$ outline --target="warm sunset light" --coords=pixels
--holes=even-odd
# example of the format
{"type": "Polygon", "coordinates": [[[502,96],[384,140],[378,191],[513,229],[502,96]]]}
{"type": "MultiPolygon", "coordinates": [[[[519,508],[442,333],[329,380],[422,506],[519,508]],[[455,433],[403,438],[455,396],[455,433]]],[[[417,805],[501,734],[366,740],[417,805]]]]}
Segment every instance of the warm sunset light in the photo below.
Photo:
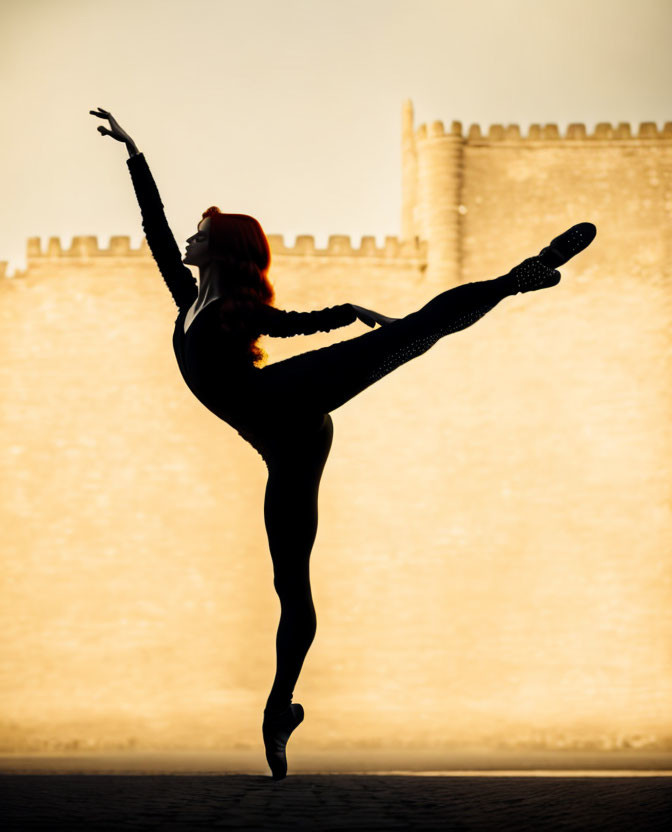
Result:
{"type": "MultiPolygon", "coordinates": [[[[474,325],[448,336],[332,413],[335,438],[319,491],[319,530],[309,566],[318,627],[295,692],[310,719],[293,740],[295,750],[341,749],[670,750],[672,743],[672,631],[670,367],[672,228],[672,121],[605,106],[590,122],[564,100],[557,116],[533,99],[523,124],[513,89],[502,110],[488,104],[480,121],[467,117],[454,88],[487,86],[490,76],[452,68],[416,116],[413,104],[424,94],[424,79],[391,78],[375,140],[358,154],[352,134],[363,100],[342,116],[343,154],[319,147],[322,112],[308,119],[310,107],[285,73],[276,82],[288,98],[255,123],[255,139],[243,132],[228,146],[225,130],[239,130],[246,117],[199,68],[196,56],[182,87],[170,72],[150,102],[150,72],[159,74],[183,37],[171,15],[171,37],[147,57],[137,81],[148,91],[75,80],[54,128],[88,143],[84,178],[43,209],[39,192],[30,193],[0,259],[0,340],[4,463],[1,484],[2,568],[0,739],[1,751],[258,749],[262,711],[275,671],[275,637],[280,611],[262,512],[267,468],[252,447],[195,399],[181,378],[170,344],[176,310],[143,236],[123,146],[97,137],[92,108],[108,106],[134,135],[153,170],[181,252],[208,206],[257,215],[268,235],[277,307],[305,311],[351,302],[395,318],[416,310],[444,289],[505,274],[577,222],[595,223],[596,242],[561,269],[562,282],[550,290],[508,297],[474,325]],[[291,202],[294,182],[302,206],[284,220],[278,190],[291,202]],[[221,139],[198,136],[212,105],[221,139]],[[300,153],[326,173],[327,185],[300,169],[300,153]],[[187,89],[200,98],[189,105],[188,132],[179,110],[187,89]],[[371,226],[347,207],[367,199],[371,226]],[[352,165],[358,171],[343,195],[335,185],[352,165]],[[297,153],[284,170],[282,153],[297,153]]],[[[363,334],[369,328],[359,321],[344,329],[293,338],[261,338],[270,363],[363,334]]],[[[75,150],[39,158],[49,136],[33,137],[29,155],[13,146],[28,191],[53,168],[78,166],[75,150]]],[[[86,32],[96,29],[93,5],[58,3],[44,15],[87,9],[86,32]]],[[[411,5],[400,4],[393,40],[399,46],[411,5]]],[[[245,93],[252,103],[271,66],[264,64],[245,93]]],[[[293,4],[287,27],[311,9],[293,4]]],[[[46,39],[44,18],[35,19],[35,39],[46,39]]],[[[412,54],[422,60],[420,35],[415,33],[412,54]]],[[[315,42],[308,63],[320,64],[315,42]]],[[[132,7],[122,2],[125,27],[132,7]]]]}

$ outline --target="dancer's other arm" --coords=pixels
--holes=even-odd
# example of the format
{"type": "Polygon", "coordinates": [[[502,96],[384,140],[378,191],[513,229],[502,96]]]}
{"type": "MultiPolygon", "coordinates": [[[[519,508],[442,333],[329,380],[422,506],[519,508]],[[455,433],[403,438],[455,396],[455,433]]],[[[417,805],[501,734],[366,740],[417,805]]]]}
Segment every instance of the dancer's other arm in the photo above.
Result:
{"type": "Polygon", "coordinates": [[[346,303],[319,310],[305,312],[289,311],[266,305],[258,308],[258,326],[260,333],[274,337],[287,337],[303,334],[307,335],[322,331],[327,331],[351,324],[357,319],[355,312],[351,305],[346,303]]]}
{"type": "Polygon", "coordinates": [[[269,306],[265,306],[260,309],[260,332],[274,337],[288,337],[301,334],[312,334],[318,331],[327,331],[350,324],[359,319],[373,328],[376,322],[383,324],[391,322],[396,319],[389,318],[373,311],[349,303],[345,303],[319,310],[306,312],[288,311],[269,306]]]}
{"type": "Polygon", "coordinates": [[[98,130],[103,136],[108,135],[117,140],[126,144],[129,155],[127,163],[142,216],[142,223],[148,245],[164,280],[178,308],[182,309],[191,305],[198,295],[198,289],[196,280],[186,265],[182,263],[180,251],[166,219],[163,205],[156,185],[144,155],[138,150],[134,141],[120,126],[109,111],[98,108],[97,112],[92,109],[91,114],[109,121],[111,129],[99,125],[98,130]]]}

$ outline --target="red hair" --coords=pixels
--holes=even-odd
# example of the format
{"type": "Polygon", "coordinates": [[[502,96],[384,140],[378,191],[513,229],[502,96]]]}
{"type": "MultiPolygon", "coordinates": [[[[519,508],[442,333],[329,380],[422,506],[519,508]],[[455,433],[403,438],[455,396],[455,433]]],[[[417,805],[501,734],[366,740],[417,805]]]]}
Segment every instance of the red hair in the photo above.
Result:
{"type": "Polygon", "coordinates": [[[260,305],[272,305],[275,297],[274,289],[268,277],[271,260],[270,247],[266,236],[258,221],[250,215],[223,213],[215,206],[211,206],[202,215],[203,219],[210,218],[208,253],[213,259],[227,265],[227,277],[220,288],[227,293],[219,311],[221,329],[230,340],[234,348],[257,365],[267,358],[265,351],[256,343],[261,334],[253,329],[253,311],[260,305]]]}

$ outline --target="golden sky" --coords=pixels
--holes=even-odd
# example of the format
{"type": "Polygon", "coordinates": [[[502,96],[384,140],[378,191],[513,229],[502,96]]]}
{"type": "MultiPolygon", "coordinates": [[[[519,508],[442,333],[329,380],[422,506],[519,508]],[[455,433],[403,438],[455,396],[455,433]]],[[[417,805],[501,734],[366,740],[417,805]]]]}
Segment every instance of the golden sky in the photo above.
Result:
{"type": "Polygon", "coordinates": [[[25,241],[28,236],[59,236],[67,246],[73,234],[94,234],[104,246],[112,234],[127,234],[137,246],[143,233],[127,167],[125,147],[95,131],[102,122],[88,113],[99,106],[111,111],[144,152],[156,177],[171,225],[181,246],[208,205],[256,216],[268,233],[282,233],[291,245],[296,234],[313,234],[322,246],[330,234],[375,235],[379,242],[400,230],[400,112],[403,99],[414,101],[416,123],[458,119],[466,130],[470,124],[518,123],[524,132],[530,123],[556,122],[563,132],[568,123],[656,121],[660,127],[670,119],[669,81],[672,76],[672,3],[668,0],[469,0],[244,0],[114,0],[2,0],[0,18],[3,39],[0,81],[4,119],[1,156],[0,259],[9,261],[9,273],[25,266],[25,241]]]}

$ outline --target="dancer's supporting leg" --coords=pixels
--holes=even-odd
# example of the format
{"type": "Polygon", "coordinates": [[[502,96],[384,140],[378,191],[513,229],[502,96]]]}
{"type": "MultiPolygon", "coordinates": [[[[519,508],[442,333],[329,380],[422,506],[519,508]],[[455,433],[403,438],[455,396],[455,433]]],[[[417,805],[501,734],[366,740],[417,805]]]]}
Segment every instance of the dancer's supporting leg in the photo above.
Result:
{"type": "Polygon", "coordinates": [[[282,456],[270,461],[264,506],[264,515],[274,573],[274,585],[281,603],[281,613],[276,642],[276,675],[266,705],[266,712],[278,712],[288,707],[306,655],[314,639],[316,631],[316,617],[311,590],[309,564],[318,525],[318,495],[320,481],[333,439],[333,423],[329,417],[320,433],[306,438],[306,443],[286,449],[282,456]]]}

